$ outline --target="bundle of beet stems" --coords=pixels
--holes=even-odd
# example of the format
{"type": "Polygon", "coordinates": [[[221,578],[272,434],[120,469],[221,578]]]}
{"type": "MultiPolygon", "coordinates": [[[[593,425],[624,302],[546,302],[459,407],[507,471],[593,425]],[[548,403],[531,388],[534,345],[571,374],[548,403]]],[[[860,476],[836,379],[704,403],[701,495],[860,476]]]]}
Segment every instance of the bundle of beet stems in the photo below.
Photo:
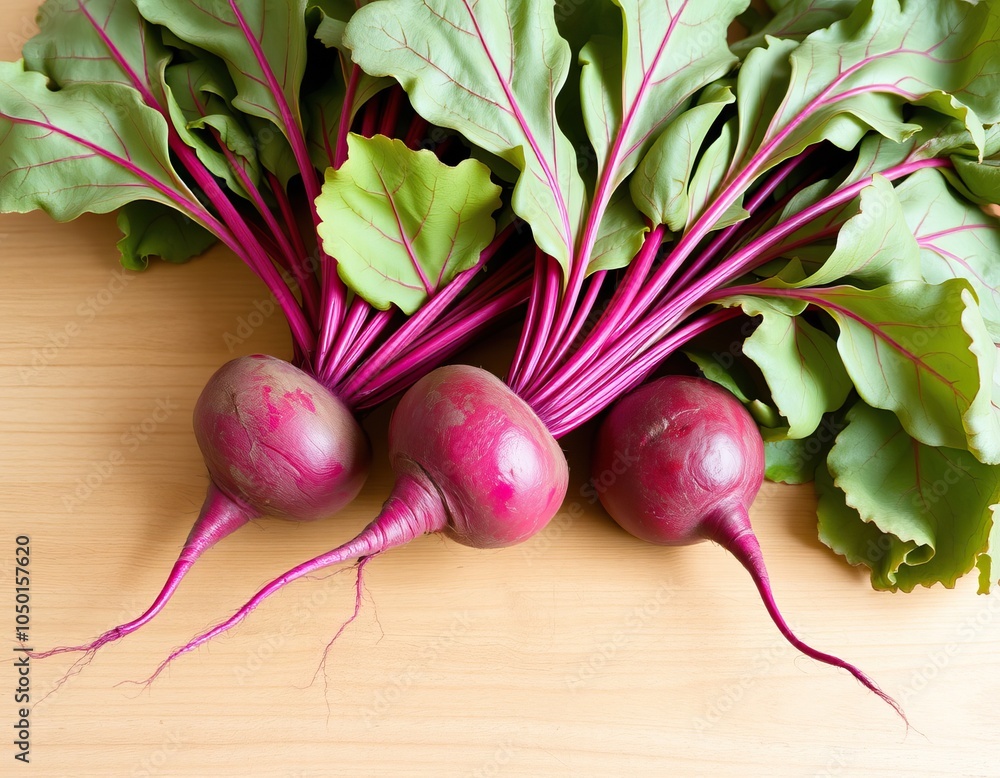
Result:
{"type": "MultiPolygon", "coordinates": [[[[374,347],[387,301],[412,316],[368,358],[379,368],[353,370],[367,382],[382,376],[382,349],[409,326],[449,323],[485,289],[496,295],[493,314],[507,310],[524,296],[517,273],[526,254],[510,228],[495,237],[472,223],[499,210],[530,226],[534,266],[521,338],[503,382],[473,366],[445,366],[418,377],[399,402],[390,427],[389,452],[398,481],[380,513],[356,538],[277,577],[227,620],[174,651],[158,669],[234,625],[285,584],[332,564],[360,561],[431,531],[481,549],[527,541],[547,524],[565,499],[569,471],[557,441],[627,395],[602,425],[593,456],[597,474],[619,446],[632,446],[640,464],[600,495],[612,518],[641,539],[667,545],[717,540],[748,568],[779,631],[807,655],[844,669],[894,705],[860,669],[798,641],[777,610],[746,511],[763,479],[817,482],[820,538],[852,563],[869,565],[875,588],[892,590],[945,584],[977,568],[983,593],[997,577],[990,554],[1000,540],[991,511],[1000,498],[1000,396],[996,378],[1000,320],[1000,231],[989,204],[997,201],[1000,104],[1000,11],[992,3],[789,0],[762,14],[742,0],[695,2],[494,0],[378,0],[341,20],[304,7],[287,13],[317,20],[317,35],[345,54],[342,116],[323,191],[304,185],[324,254],[320,300],[333,300],[314,339],[297,341],[296,354],[349,406],[359,387],[326,361],[356,349],[327,349],[333,333],[374,347]],[[441,294],[416,248],[445,194],[457,194],[445,234],[449,251],[467,242],[499,268],[479,286],[441,301],[464,276],[457,272],[441,294]],[[363,140],[377,127],[389,135],[405,102],[418,122],[446,129],[472,153],[449,173],[428,171],[431,159],[403,163],[405,144],[363,140]],[[394,245],[416,271],[405,284],[358,244],[360,231],[394,245]],[[707,379],[663,379],[633,391],[682,348],[707,379]],[[738,316],[754,325],[718,360],[700,345],[738,316]],[[361,136],[345,136],[357,96],[390,83],[389,96],[360,110],[361,136]],[[929,490],[947,472],[963,485],[940,496],[929,490]],[[833,420],[836,440],[816,446],[816,431],[833,420]],[[873,541],[888,552],[875,558],[864,552],[873,541]]],[[[183,53],[185,40],[222,56],[230,51],[185,14],[149,14],[140,0],[138,8],[183,53]]],[[[441,361],[452,330],[425,329],[406,344],[441,361]]],[[[249,104],[250,88],[229,67],[236,109],[249,104]]],[[[378,401],[403,388],[398,370],[387,385],[364,395],[378,401]]]]}

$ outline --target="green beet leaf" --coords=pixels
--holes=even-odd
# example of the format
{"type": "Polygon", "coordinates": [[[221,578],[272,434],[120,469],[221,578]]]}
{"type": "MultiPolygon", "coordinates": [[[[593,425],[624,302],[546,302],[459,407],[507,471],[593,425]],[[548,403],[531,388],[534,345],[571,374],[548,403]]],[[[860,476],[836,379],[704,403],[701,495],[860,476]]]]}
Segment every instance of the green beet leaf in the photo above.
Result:
{"type": "Polygon", "coordinates": [[[124,205],[118,212],[117,222],[123,236],[117,243],[122,265],[131,270],[144,270],[148,266],[149,258],[155,256],[172,263],[181,263],[201,254],[216,242],[215,236],[179,211],[151,201],[135,201],[124,205]]]}
{"type": "Polygon", "coordinates": [[[909,177],[896,187],[908,223],[919,245],[922,274],[928,282],[937,283],[949,278],[963,278],[969,282],[976,294],[980,310],[994,342],[1000,341],[1000,264],[1000,221],[962,198],[949,185],[944,175],[935,169],[923,169],[909,177]]]}
{"type": "Polygon", "coordinates": [[[973,445],[978,427],[995,424],[991,411],[983,404],[984,389],[993,373],[993,347],[968,284],[962,279],[951,279],[935,286],[921,281],[903,281],[868,290],[847,286],[799,289],[758,286],[755,294],[816,306],[831,315],[841,330],[836,343],[845,367],[857,391],[868,404],[895,412],[909,434],[927,445],[963,448],[973,445]]]}
{"type": "Polygon", "coordinates": [[[164,76],[171,94],[171,109],[174,126],[179,128],[185,141],[194,148],[199,159],[216,176],[225,180],[228,188],[243,197],[247,197],[246,189],[236,171],[237,166],[255,187],[260,185],[261,173],[256,143],[242,117],[229,107],[235,90],[224,66],[214,57],[209,56],[195,61],[167,66],[164,76]],[[218,135],[219,144],[214,141],[213,135],[218,135]],[[223,153],[222,148],[228,149],[229,154],[223,153]]]}
{"type": "Polygon", "coordinates": [[[241,0],[239,4],[209,0],[194,0],[181,4],[160,2],[156,0],[134,0],[141,14],[151,22],[164,26],[180,38],[218,56],[225,62],[237,90],[233,106],[242,113],[268,120],[281,130],[290,141],[301,133],[300,90],[306,62],[306,42],[305,0],[241,0]]]}
{"type": "Polygon", "coordinates": [[[659,132],[686,108],[691,95],[727,74],[737,62],[727,45],[727,28],[747,4],[747,0],[717,0],[711,3],[699,2],[664,3],[660,0],[615,0],[622,10],[623,42],[621,46],[593,46],[586,51],[582,80],[584,122],[597,157],[600,179],[605,188],[615,189],[636,166],[659,132]]]}
{"type": "Polygon", "coordinates": [[[743,353],[757,364],[763,374],[777,409],[788,421],[788,438],[804,438],[816,430],[824,413],[835,410],[843,404],[852,387],[835,342],[828,334],[810,324],[799,315],[806,307],[803,302],[792,299],[763,299],[740,294],[722,301],[724,305],[740,305],[748,316],[760,316],[760,323],[743,344],[743,353]]]}
{"type": "Polygon", "coordinates": [[[346,284],[374,306],[384,310],[395,304],[409,315],[460,272],[477,264],[481,252],[492,240],[496,228],[492,215],[500,206],[500,189],[490,181],[489,169],[475,160],[465,160],[453,168],[444,164],[430,151],[411,151],[403,142],[379,136],[369,139],[350,134],[348,161],[337,170],[329,169],[317,206],[322,223],[318,229],[327,253],[338,258],[338,269],[346,284]]]}
{"type": "Polygon", "coordinates": [[[405,88],[415,109],[428,121],[458,131],[476,145],[521,170],[512,198],[513,210],[530,225],[536,244],[570,270],[584,213],[585,188],[577,167],[576,150],[558,125],[555,110],[557,97],[568,75],[570,48],[557,30],[552,3],[534,0],[506,3],[491,1],[472,4],[457,0],[430,0],[418,4],[407,0],[384,0],[364,6],[351,19],[344,39],[354,59],[369,74],[394,77],[405,88]]]}
{"type": "Polygon", "coordinates": [[[826,333],[810,324],[800,316],[790,316],[766,306],[756,307],[744,300],[743,309],[750,315],[761,315],[761,323],[744,344],[743,353],[759,366],[766,379],[777,408],[789,422],[788,438],[804,438],[816,430],[824,413],[838,409],[847,398],[852,386],[833,339],[826,333]]]}
{"type": "Polygon", "coordinates": [[[45,73],[60,87],[76,83],[115,83],[139,89],[161,108],[167,103],[162,72],[171,58],[170,50],[163,44],[159,29],[141,16],[133,3],[119,0],[46,0],[39,10],[40,31],[24,44],[23,55],[27,69],[45,73]]]}
{"type": "Polygon", "coordinates": [[[21,62],[0,63],[0,211],[21,213],[41,208],[58,221],[70,221],[85,212],[107,213],[133,200],[148,199],[185,210],[193,217],[202,211],[195,197],[172,168],[167,147],[167,123],[157,111],[143,104],[137,91],[117,84],[72,84],[58,91],[49,91],[44,74],[24,71],[21,62]]]}
{"type": "Polygon", "coordinates": [[[1000,120],[1000,64],[990,43],[1000,36],[1000,9],[989,3],[974,5],[958,0],[941,0],[929,15],[925,3],[870,0],[857,4],[850,16],[839,23],[811,34],[801,42],[768,40],[769,47],[755,49],[747,55],[738,81],[737,102],[740,112],[740,136],[728,179],[736,181],[753,178],[823,139],[845,149],[853,149],[869,129],[900,143],[921,129],[904,119],[902,106],[918,102],[964,122],[980,150],[986,142],[983,126],[1000,120]]]}
{"type": "Polygon", "coordinates": [[[709,132],[725,106],[733,102],[736,98],[727,86],[706,89],[706,96],[700,104],[685,111],[662,132],[643,159],[631,180],[630,186],[633,199],[642,212],[655,223],[664,224],[672,231],[681,232],[690,218],[691,205],[688,190],[692,174],[709,132]]]}
{"type": "Polygon", "coordinates": [[[973,570],[979,556],[987,551],[994,507],[1000,499],[1000,469],[981,463],[965,450],[923,445],[909,436],[894,415],[859,403],[848,413],[846,429],[839,434],[826,462],[837,489],[843,494],[844,505],[834,507],[836,495],[828,495],[820,513],[821,538],[854,563],[863,563],[872,568],[875,588],[910,591],[918,585],[929,586],[939,583],[951,588],[959,577],[973,570]]]}

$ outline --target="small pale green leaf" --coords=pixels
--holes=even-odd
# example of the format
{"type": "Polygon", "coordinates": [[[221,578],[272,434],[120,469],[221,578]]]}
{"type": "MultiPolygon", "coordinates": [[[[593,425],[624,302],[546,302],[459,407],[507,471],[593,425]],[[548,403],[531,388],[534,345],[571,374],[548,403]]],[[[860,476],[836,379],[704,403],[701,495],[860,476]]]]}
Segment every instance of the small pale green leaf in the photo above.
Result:
{"type": "Polygon", "coordinates": [[[857,0],[787,0],[766,23],[754,29],[753,34],[733,43],[731,49],[739,56],[745,56],[751,49],[765,45],[765,36],[800,41],[814,31],[828,27],[832,24],[848,16],[857,4],[857,0]]]}
{"type": "Polygon", "coordinates": [[[756,397],[757,391],[754,380],[747,369],[745,361],[739,358],[737,349],[743,345],[736,340],[728,351],[710,353],[696,348],[688,348],[684,353],[697,366],[704,377],[724,387],[741,401],[762,429],[762,434],[766,434],[768,429],[782,427],[785,421],[774,407],[764,400],[756,397]]]}
{"type": "MultiPolygon", "coordinates": [[[[798,287],[827,285],[843,279],[850,279],[867,287],[874,287],[896,282],[920,280],[920,250],[903,214],[903,208],[891,183],[877,174],[871,185],[862,190],[860,204],[851,209],[854,213],[837,232],[836,247],[827,260],[810,276],[794,285],[798,287]]],[[[927,279],[933,282],[940,279],[927,279]]]]}
{"type": "Polygon", "coordinates": [[[168,101],[174,125],[181,131],[186,142],[192,147],[203,164],[216,176],[224,179],[229,189],[246,198],[246,190],[233,167],[240,166],[251,182],[258,186],[260,179],[260,168],[255,145],[248,129],[241,119],[230,107],[229,102],[235,94],[235,89],[223,65],[214,57],[208,56],[191,62],[175,64],[167,67],[164,77],[171,96],[168,101]],[[219,139],[232,154],[232,165],[211,135],[209,128],[218,133],[219,139]]]}
{"type": "Polygon", "coordinates": [[[583,219],[586,191],[577,167],[577,152],[556,121],[556,100],[568,74],[571,54],[566,41],[559,35],[551,0],[521,0],[515,3],[489,2],[470,3],[463,0],[383,0],[363,6],[350,20],[345,38],[354,60],[369,74],[394,77],[405,88],[416,111],[431,123],[456,130],[472,142],[521,170],[512,198],[513,210],[530,225],[536,244],[569,271],[583,219]]]}
{"type": "Polygon", "coordinates": [[[300,89],[306,62],[306,0],[242,0],[238,4],[216,0],[188,0],[184,3],[164,3],[159,0],[133,0],[142,16],[151,22],[167,28],[180,38],[218,56],[225,62],[238,92],[232,105],[243,113],[268,120],[288,137],[301,132],[300,89]]]}
{"type": "Polygon", "coordinates": [[[888,588],[910,591],[918,585],[929,586],[939,583],[952,588],[959,577],[972,570],[978,557],[987,550],[993,507],[1000,499],[1000,469],[979,462],[965,450],[926,446],[908,436],[894,415],[859,403],[848,413],[848,426],[838,437],[827,461],[836,486],[845,494],[845,502],[865,522],[896,539],[896,545],[911,544],[894,572],[887,570],[888,588]]]}
{"type": "MultiPolygon", "coordinates": [[[[745,94],[739,87],[737,93],[742,115],[740,145],[730,176],[744,175],[736,171],[752,171],[754,176],[824,139],[846,149],[857,143],[868,127],[899,143],[921,128],[904,120],[902,106],[918,102],[964,122],[981,150],[985,142],[983,126],[1000,120],[1000,60],[997,42],[1000,38],[1000,9],[993,3],[970,4],[961,0],[940,0],[930,14],[923,3],[870,0],[856,5],[849,18],[812,34],[789,51],[790,72],[786,89],[779,89],[780,103],[772,112],[759,110],[762,100],[758,83],[745,94]],[[752,98],[747,111],[746,97],[752,98]]],[[[780,76],[768,75],[773,87],[780,76]]],[[[747,55],[746,66],[760,48],[747,55]]]]}
{"type": "Polygon", "coordinates": [[[735,98],[728,86],[710,91],[710,98],[684,112],[663,131],[641,161],[630,182],[632,198],[641,211],[656,224],[665,224],[671,231],[680,232],[686,226],[689,213],[688,189],[693,170],[709,131],[725,106],[732,103],[735,98]]]}
{"type": "Polygon", "coordinates": [[[357,8],[357,4],[352,0],[308,0],[307,9],[307,17],[316,20],[316,30],[313,36],[329,48],[343,49],[343,36],[346,30],[346,25],[357,8]]]}
{"type": "Polygon", "coordinates": [[[789,422],[789,438],[804,438],[816,430],[824,413],[840,408],[853,388],[833,339],[824,332],[812,326],[800,316],[789,316],[764,309],[755,312],[746,301],[743,308],[750,315],[762,315],[761,323],[744,344],[743,352],[758,365],[764,375],[778,409],[789,422]]]}
{"type": "Polygon", "coordinates": [[[976,202],[987,204],[995,204],[1000,202],[1000,155],[988,157],[980,161],[974,159],[958,158],[954,159],[955,171],[965,188],[976,202]]]}
{"type": "Polygon", "coordinates": [[[144,270],[148,266],[149,258],[155,256],[172,263],[183,263],[204,252],[217,241],[215,236],[179,211],[154,202],[146,201],[135,201],[124,205],[118,212],[117,222],[123,237],[117,242],[122,266],[131,270],[144,270]]]}
{"type": "Polygon", "coordinates": [[[743,365],[732,353],[726,352],[721,354],[708,352],[697,348],[689,347],[683,353],[694,363],[705,378],[718,384],[730,391],[741,402],[745,404],[749,402],[754,393],[753,381],[743,365]]]}
{"type": "Polygon", "coordinates": [[[627,266],[640,249],[645,235],[649,230],[649,226],[630,198],[626,189],[622,188],[613,197],[604,214],[588,267],[588,274],[603,270],[613,270],[627,266]]]}
{"type": "Polygon", "coordinates": [[[584,65],[582,105],[586,127],[597,156],[600,179],[612,192],[636,166],[661,130],[686,108],[692,95],[728,73],[737,62],[727,45],[727,31],[730,24],[746,7],[748,0],[666,3],[661,0],[615,0],[622,10],[624,34],[622,46],[602,46],[585,50],[589,64],[584,65]]]}
{"type": "Polygon", "coordinates": [[[824,464],[827,454],[832,446],[837,435],[843,428],[843,423],[838,414],[826,414],[817,429],[807,437],[798,439],[789,438],[787,429],[771,431],[764,430],[765,476],[768,481],[795,484],[800,484],[814,481],[817,468],[825,468],[824,464]]]}
{"type": "MultiPolygon", "coordinates": [[[[734,118],[723,124],[719,137],[708,146],[698,162],[689,184],[687,198],[688,211],[685,224],[692,224],[713,203],[718,190],[725,179],[726,173],[733,156],[737,140],[736,135],[737,120],[734,118]]],[[[742,198],[738,198],[712,225],[712,229],[718,230],[749,217],[749,213],[742,206],[742,198]]]]}
{"type": "Polygon", "coordinates": [[[592,148],[597,166],[594,176],[599,177],[607,162],[607,157],[615,142],[623,117],[623,109],[619,86],[622,82],[623,55],[621,40],[602,34],[593,36],[580,51],[579,58],[581,67],[580,80],[580,108],[586,133],[592,148]]]}
{"type": "MultiPolygon", "coordinates": [[[[980,152],[973,137],[962,121],[919,107],[909,118],[910,122],[920,126],[920,130],[902,142],[896,142],[879,135],[870,135],[859,145],[856,164],[842,184],[851,184],[904,163],[956,156],[960,159],[967,157],[978,158],[980,152]]],[[[1000,139],[1000,126],[986,129],[985,150],[987,155],[1000,151],[997,144],[1000,139]]]]}
{"type": "Polygon", "coordinates": [[[317,208],[322,222],[318,230],[327,253],[338,258],[338,271],[348,286],[377,308],[384,310],[394,304],[410,315],[458,273],[475,265],[496,231],[492,213],[500,207],[500,188],[491,182],[488,169],[476,160],[466,160],[453,168],[443,164],[431,151],[411,151],[403,142],[378,136],[368,139],[353,134],[349,136],[349,157],[339,170],[329,168],[317,208]]]}

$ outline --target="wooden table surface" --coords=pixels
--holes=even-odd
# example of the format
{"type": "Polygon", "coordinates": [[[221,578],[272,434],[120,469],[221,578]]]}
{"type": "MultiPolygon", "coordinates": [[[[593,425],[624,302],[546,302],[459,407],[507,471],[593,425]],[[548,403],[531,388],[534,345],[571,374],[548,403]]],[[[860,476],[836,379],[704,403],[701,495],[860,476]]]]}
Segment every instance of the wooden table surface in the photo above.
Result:
{"type": "MultiPolygon", "coordinates": [[[[779,602],[802,637],[859,665],[902,702],[913,726],[908,732],[890,709],[843,672],[801,657],[781,640],[740,565],[715,546],[667,550],[635,542],[579,495],[588,429],[566,441],[576,476],[566,506],[583,506],[519,549],[481,552],[428,536],[369,565],[364,608],[317,673],[324,647],[353,604],[351,573],[296,583],[226,636],[178,661],[147,690],[118,682],[145,678],[168,650],[229,613],[271,576],[348,538],[374,515],[390,484],[383,446],[389,407],[364,422],[377,450],[373,472],[360,498],[339,517],[306,526],[266,519],[226,540],[195,568],[166,611],[145,630],[105,649],[81,673],[43,699],[72,663],[66,656],[30,663],[30,765],[14,761],[19,704],[13,700],[15,538],[30,536],[31,644],[37,649],[84,640],[139,613],[160,585],[197,512],[208,481],[189,425],[192,406],[205,380],[224,360],[250,351],[288,355],[288,338],[280,316],[256,317],[255,301],[267,299],[262,286],[228,253],[219,249],[182,268],[158,264],[142,275],[125,273],[116,266],[114,218],[94,215],[64,226],[34,214],[0,217],[0,646],[0,730],[0,774],[51,776],[325,776],[1000,775],[1000,594],[977,596],[972,575],[956,587],[895,595],[873,592],[864,574],[817,542],[812,488],[766,485],[752,511],[779,602]]],[[[0,3],[0,53],[9,60],[32,28],[32,2],[0,3]]]]}

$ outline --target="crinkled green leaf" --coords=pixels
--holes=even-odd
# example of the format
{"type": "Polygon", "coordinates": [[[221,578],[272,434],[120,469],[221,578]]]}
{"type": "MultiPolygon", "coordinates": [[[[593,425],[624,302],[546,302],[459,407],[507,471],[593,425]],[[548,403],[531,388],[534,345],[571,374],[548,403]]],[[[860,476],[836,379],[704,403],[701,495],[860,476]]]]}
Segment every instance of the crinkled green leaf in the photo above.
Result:
{"type": "Polygon", "coordinates": [[[640,249],[645,235],[649,229],[648,224],[631,200],[626,189],[622,188],[614,195],[605,212],[599,228],[598,236],[588,264],[588,274],[602,270],[613,270],[627,266],[640,249]]]}
{"type": "Polygon", "coordinates": [[[979,574],[978,594],[989,594],[994,584],[1000,585],[1000,560],[998,556],[1000,552],[1000,517],[994,507],[993,519],[988,542],[987,551],[979,555],[977,559],[977,567],[979,574]]]}
{"type": "Polygon", "coordinates": [[[994,342],[1000,341],[1000,231],[1000,220],[985,214],[981,209],[957,196],[941,173],[934,169],[926,169],[916,172],[896,187],[908,223],[919,245],[922,272],[927,281],[935,283],[951,278],[965,278],[977,294],[980,309],[994,342]]]}
{"type": "Polygon", "coordinates": [[[41,208],[58,221],[70,221],[85,212],[106,213],[134,200],[147,199],[170,205],[198,202],[171,166],[167,145],[167,124],[160,114],[142,103],[137,91],[117,84],[75,84],[56,91],[48,90],[44,74],[24,71],[21,62],[0,63],[0,212],[25,212],[41,208]]]}
{"type": "Polygon", "coordinates": [[[763,374],[776,406],[788,423],[788,438],[805,438],[818,427],[824,413],[837,409],[843,404],[852,387],[834,341],[829,335],[813,326],[799,315],[805,306],[801,301],[764,299],[741,295],[721,301],[726,305],[740,305],[748,316],[760,316],[760,323],[743,344],[743,353],[757,365],[763,374]]]}
{"type": "Polygon", "coordinates": [[[808,437],[796,439],[789,437],[787,428],[763,429],[765,460],[765,477],[768,481],[798,484],[814,481],[817,468],[825,469],[825,459],[837,436],[844,426],[843,413],[839,412],[825,414],[820,424],[808,437]]]}
{"type": "Polygon", "coordinates": [[[840,407],[853,387],[832,338],[824,332],[814,327],[800,316],[789,316],[762,308],[756,312],[745,302],[743,308],[750,315],[762,315],[761,323],[744,344],[743,353],[756,363],[764,375],[779,411],[789,422],[789,438],[802,438],[811,434],[818,426],[824,413],[840,407]]]}
{"type": "Polygon", "coordinates": [[[802,484],[814,481],[816,468],[822,461],[823,450],[812,436],[800,439],[764,440],[765,468],[764,476],[766,480],[776,483],[802,484]]]}
{"type": "MultiPolygon", "coordinates": [[[[909,118],[910,122],[921,127],[915,134],[899,143],[879,135],[868,135],[859,146],[855,165],[844,181],[844,185],[851,184],[904,163],[954,156],[978,158],[980,152],[972,135],[962,121],[919,107],[909,118]]],[[[997,146],[1000,136],[999,128],[987,128],[985,136],[985,149],[987,154],[1000,150],[997,146]]]]}
{"type": "Polygon", "coordinates": [[[271,146],[269,159],[274,159],[275,144],[269,139],[276,131],[261,125],[263,132],[251,134],[229,105],[236,91],[222,61],[194,43],[178,39],[170,30],[151,24],[140,16],[134,3],[115,0],[48,0],[40,15],[42,19],[42,31],[24,46],[29,68],[46,73],[59,87],[77,83],[116,83],[136,88],[148,105],[169,116],[180,138],[194,149],[200,161],[216,176],[225,179],[228,187],[239,195],[246,194],[221,150],[212,141],[194,130],[213,126],[255,183],[258,176],[257,137],[265,139],[271,146]],[[187,52],[192,61],[170,65],[172,46],[187,52]]]}
{"type": "Polygon", "coordinates": [[[831,315],[839,327],[838,348],[848,373],[862,398],[871,405],[895,412],[909,434],[928,445],[966,448],[969,444],[967,425],[973,426],[985,411],[972,407],[981,390],[983,366],[973,350],[992,346],[979,316],[974,298],[965,280],[953,279],[936,286],[916,281],[894,283],[868,291],[849,286],[775,290],[780,296],[819,307],[831,315]]]}
{"type": "Polygon", "coordinates": [[[747,5],[748,0],[716,0],[710,3],[693,1],[666,3],[661,0],[615,0],[622,10],[624,33],[622,46],[592,45],[585,50],[586,63],[583,69],[583,114],[589,137],[596,152],[602,185],[613,191],[636,166],[659,132],[686,108],[692,95],[731,70],[737,61],[727,45],[727,31],[730,24],[747,5]]]}
{"type": "MultiPolygon", "coordinates": [[[[769,270],[790,286],[821,286],[843,279],[868,288],[898,281],[921,279],[919,250],[904,217],[898,198],[891,184],[881,176],[874,175],[871,185],[863,189],[859,197],[823,212],[789,235],[771,251],[774,255],[788,257],[801,263],[802,274],[798,274],[799,267],[790,262],[778,272],[766,264],[761,270],[769,270]]],[[[783,211],[781,221],[811,205],[833,190],[829,181],[820,181],[796,193],[783,211]]]]}
{"type": "Polygon", "coordinates": [[[996,344],[991,343],[978,308],[970,307],[963,316],[963,325],[967,330],[978,334],[970,348],[977,360],[980,372],[980,389],[966,418],[966,423],[969,440],[968,449],[982,462],[1000,465],[1000,353],[996,344]]]}
{"type": "Polygon", "coordinates": [[[452,168],[443,163],[430,151],[412,151],[401,141],[379,136],[370,139],[349,135],[349,158],[340,169],[328,169],[317,207],[322,222],[318,229],[327,253],[338,258],[338,269],[346,284],[375,307],[385,310],[394,304],[409,315],[461,271],[474,266],[495,232],[492,214],[500,205],[500,189],[490,181],[489,169],[475,160],[466,160],[452,168]]]}
{"type": "Polygon", "coordinates": [[[164,67],[171,58],[171,53],[162,43],[159,29],[140,16],[134,4],[123,0],[46,0],[39,10],[40,31],[24,44],[23,55],[27,69],[43,72],[61,87],[76,83],[116,83],[144,90],[161,106],[167,105],[162,76],[164,67]]]}
{"type": "Polygon", "coordinates": [[[681,114],[665,128],[642,159],[630,182],[632,198],[641,211],[656,224],[665,224],[671,231],[680,232],[686,226],[690,209],[688,189],[693,171],[709,131],[726,105],[731,104],[735,98],[730,88],[708,88],[706,99],[681,114]]]}
{"type": "Polygon", "coordinates": [[[856,510],[847,503],[845,493],[835,485],[826,466],[818,466],[815,472],[815,486],[818,497],[817,508],[819,539],[835,552],[846,558],[849,563],[856,566],[863,565],[869,568],[872,587],[878,590],[897,590],[896,573],[912,554],[912,564],[919,564],[918,544],[911,540],[904,541],[889,533],[883,531],[874,523],[864,521],[856,510]]]}
{"type": "Polygon", "coordinates": [[[742,57],[753,48],[765,45],[765,36],[799,41],[814,31],[828,27],[835,22],[847,17],[857,4],[857,0],[789,0],[776,9],[776,13],[762,25],[755,28],[751,34],[733,43],[731,47],[734,53],[742,57]]]}
{"type": "MultiPolygon", "coordinates": [[[[976,565],[977,557],[987,550],[994,506],[1000,499],[1000,469],[980,463],[966,450],[927,446],[909,437],[894,415],[859,403],[849,412],[847,428],[838,436],[827,460],[835,485],[844,493],[845,503],[862,520],[892,538],[886,542],[879,536],[875,546],[890,558],[873,561],[882,563],[882,572],[875,586],[910,591],[918,585],[931,586],[940,582],[949,588],[976,565]]],[[[848,540],[855,560],[868,563],[858,544],[865,536],[851,531],[849,526],[840,528],[841,541],[848,540]]],[[[827,513],[826,521],[837,518],[827,513]]]]}
{"type": "Polygon", "coordinates": [[[807,278],[794,284],[795,287],[824,286],[847,278],[866,287],[874,287],[897,282],[921,280],[920,250],[903,213],[903,208],[891,183],[877,174],[871,185],[863,189],[859,199],[848,207],[847,213],[854,212],[839,229],[836,236],[836,247],[826,260],[807,278]]]}
{"type": "Polygon", "coordinates": [[[122,266],[131,270],[145,270],[150,257],[155,256],[172,263],[183,263],[201,254],[216,242],[216,237],[184,214],[172,208],[151,201],[135,201],[124,205],[118,212],[117,222],[123,237],[117,242],[122,266]]]}
{"type": "Polygon", "coordinates": [[[133,0],[143,16],[151,22],[164,26],[180,38],[216,55],[225,62],[237,90],[233,105],[240,112],[268,120],[288,137],[301,130],[300,89],[305,68],[307,39],[305,14],[306,0],[242,0],[238,3],[221,0],[188,0],[183,3],[164,3],[159,0],[133,0]]]}
{"type": "Polygon", "coordinates": [[[213,57],[167,66],[164,77],[171,94],[171,113],[175,127],[186,131],[183,136],[188,144],[193,147],[202,163],[216,176],[225,180],[229,189],[242,196],[247,196],[246,189],[233,168],[239,166],[254,185],[259,185],[261,172],[255,143],[242,119],[230,107],[229,102],[234,94],[234,88],[222,63],[213,57]],[[230,152],[228,159],[222,148],[230,152]],[[217,135],[221,147],[212,135],[217,135]]]}
{"type": "MultiPolygon", "coordinates": [[[[706,210],[714,204],[717,192],[725,179],[726,173],[735,151],[737,140],[736,136],[737,120],[734,118],[723,124],[719,136],[704,151],[691,178],[687,193],[687,215],[684,223],[690,224],[704,214],[706,210]]],[[[719,217],[712,222],[712,229],[721,229],[747,218],[749,214],[742,206],[742,197],[738,197],[736,201],[719,217]]]]}
{"type": "Polygon", "coordinates": [[[343,49],[343,36],[346,30],[346,25],[357,8],[357,4],[352,0],[307,0],[307,18],[313,19],[316,26],[314,37],[323,43],[327,48],[343,49]]]}
{"type": "MultiPolygon", "coordinates": [[[[993,3],[970,4],[961,0],[941,0],[930,14],[924,2],[904,1],[901,7],[895,0],[870,0],[860,3],[846,20],[812,34],[788,53],[791,67],[787,88],[776,111],[760,110],[760,85],[749,79],[754,87],[744,92],[742,75],[737,94],[741,113],[740,146],[730,176],[740,175],[737,171],[752,170],[755,175],[825,138],[842,148],[853,148],[868,127],[893,140],[901,142],[920,128],[904,120],[901,110],[904,104],[921,103],[964,122],[981,148],[984,142],[983,125],[1000,120],[1000,61],[997,40],[1000,35],[1000,10],[993,3]]],[[[747,56],[746,68],[754,57],[776,64],[776,58],[757,48],[747,56]]],[[[766,76],[773,86],[779,75],[766,76]]]]}
{"type": "Polygon", "coordinates": [[[521,172],[513,193],[513,210],[531,226],[536,244],[569,270],[584,212],[585,188],[577,168],[576,151],[557,123],[555,113],[556,98],[567,77],[571,51],[555,25],[552,1],[524,0],[514,3],[488,2],[469,3],[464,0],[382,0],[359,9],[349,24],[345,39],[355,61],[369,74],[394,77],[406,90],[415,109],[430,122],[459,131],[474,144],[516,166],[521,172]]]}
{"type": "MultiPolygon", "coordinates": [[[[741,401],[762,429],[762,434],[766,434],[768,429],[780,427],[786,422],[769,402],[756,397],[755,383],[746,368],[746,364],[731,351],[711,354],[695,347],[690,347],[683,352],[697,366],[704,377],[724,387],[741,401]]],[[[737,341],[732,345],[743,347],[737,341]]]]}
{"type": "Polygon", "coordinates": [[[695,364],[704,377],[724,387],[736,397],[740,402],[747,404],[754,395],[753,381],[741,362],[737,360],[733,354],[726,352],[720,355],[715,353],[711,354],[706,351],[693,347],[689,347],[684,350],[684,354],[695,364]]]}
{"type": "Polygon", "coordinates": [[[1000,155],[995,155],[979,161],[974,159],[962,158],[954,159],[955,171],[966,191],[976,203],[995,204],[1000,200],[1000,155]]]}

